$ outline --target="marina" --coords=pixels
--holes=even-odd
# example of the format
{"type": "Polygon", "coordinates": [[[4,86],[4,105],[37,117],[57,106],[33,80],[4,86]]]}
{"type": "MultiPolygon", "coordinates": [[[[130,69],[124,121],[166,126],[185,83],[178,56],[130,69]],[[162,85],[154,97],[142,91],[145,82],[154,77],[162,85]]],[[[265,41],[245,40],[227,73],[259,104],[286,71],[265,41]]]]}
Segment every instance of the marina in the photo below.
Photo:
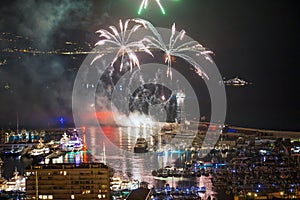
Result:
{"type": "MultiPolygon", "coordinates": [[[[151,172],[155,169],[144,169],[144,163],[136,164],[138,160],[134,161],[133,160],[127,163],[122,154],[118,155],[110,155],[110,147],[104,143],[101,145],[91,146],[92,140],[88,139],[95,130],[93,127],[83,133],[80,129],[77,133],[78,137],[83,143],[83,148],[78,151],[65,148],[67,143],[70,141],[71,135],[60,131],[60,134],[54,134],[52,139],[47,132],[43,137],[43,142],[39,139],[39,143],[28,143],[24,144],[15,142],[12,144],[17,144],[24,147],[23,150],[26,148],[30,149],[31,153],[24,154],[24,156],[19,155],[15,157],[9,156],[4,157],[3,173],[6,179],[13,175],[8,166],[16,166],[21,175],[24,171],[24,169],[34,163],[40,163],[44,164],[53,163],[81,163],[92,161],[103,162],[109,163],[111,167],[116,169],[114,173],[122,177],[122,185],[112,187],[112,192],[119,194],[133,189],[139,187],[142,182],[147,182],[150,188],[155,188],[159,189],[164,188],[168,184],[172,187],[183,188],[196,187],[201,188],[205,184],[199,185],[197,183],[201,178],[201,177],[191,180],[187,177],[176,180],[174,177],[173,180],[166,178],[161,179],[153,177],[151,172]],[[50,151],[41,155],[32,155],[32,150],[37,149],[39,145],[42,147],[48,147],[50,151]],[[125,164],[121,170],[113,166],[115,159],[119,160],[119,164],[121,163],[125,164]],[[130,169],[130,165],[134,165],[134,168],[130,169]],[[84,143],[84,139],[89,142],[84,143]],[[100,149],[100,154],[98,153],[100,149]]],[[[106,134],[113,139],[112,142],[117,143],[131,152],[134,153],[134,147],[139,138],[143,138],[142,143],[147,142],[150,151],[149,153],[156,154],[161,158],[172,157],[171,154],[178,156],[179,154],[188,153],[184,151],[180,153],[176,152],[159,151],[157,152],[153,151],[153,144],[154,140],[150,135],[146,137],[143,136],[144,133],[140,131],[140,129],[132,128],[132,137],[126,138],[127,134],[123,134],[126,137],[118,138],[122,135],[118,132],[128,128],[117,129],[113,127],[104,127],[104,134],[106,134]]],[[[7,143],[2,145],[3,148],[11,145],[7,143]]],[[[144,155],[144,153],[142,152],[136,154],[144,155]]],[[[164,162],[162,158],[160,162],[164,162]]],[[[203,176],[203,180],[207,181],[203,176]]],[[[202,190],[202,194],[206,194],[202,190]]],[[[208,193],[212,193],[209,190],[208,193]]]]}
{"type": "Polygon", "coordinates": [[[299,145],[297,140],[282,140],[277,131],[274,136],[258,136],[262,132],[256,131],[254,136],[249,128],[249,134],[243,128],[241,133],[236,126],[234,132],[231,128],[225,127],[219,141],[207,156],[203,157],[199,148],[202,133],[207,126],[203,124],[197,133],[184,131],[181,136],[177,129],[176,133],[166,130],[162,132],[158,131],[158,135],[149,133],[150,129],[146,128],[112,127],[103,127],[103,133],[114,146],[109,146],[106,142],[97,143],[94,137],[97,131],[93,126],[83,131],[72,129],[65,131],[60,131],[51,138],[46,131],[43,137],[39,138],[38,143],[6,143],[1,146],[3,152],[10,147],[23,149],[17,154],[2,154],[2,169],[3,173],[2,190],[8,192],[16,191],[24,196],[25,184],[12,186],[16,172],[23,174],[25,168],[33,164],[40,164],[73,163],[77,165],[81,163],[96,162],[107,163],[113,170],[110,187],[112,196],[121,199],[126,197],[129,193],[145,184],[151,189],[153,199],[167,199],[171,196],[175,199],[231,199],[235,198],[239,199],[253,195],[260,197],[276,198],[282,193],[287,197],[298,197],[298,191],[300,183],[299,154],[299,145]],[[167,141],[178,135],[182,143],[172,147],[167,141]],[[191,146],[185,146],[185,140],[181,140],[187,135],[195,138],[191,146]],[[50,149],[37,155],[33,153],[44,148],[50,149]],[[122,147],[125,151],[115,152],[115,146],[122,147]],[[137,143],[141,143],[142,148],[136,151],[137,143]],[[81,148],[76,149],[77,142],[81,148]],[[135,156],[131,160],[130,155],[135,156]],[[268,170],[272,167],[272,171],[268,170]]]}

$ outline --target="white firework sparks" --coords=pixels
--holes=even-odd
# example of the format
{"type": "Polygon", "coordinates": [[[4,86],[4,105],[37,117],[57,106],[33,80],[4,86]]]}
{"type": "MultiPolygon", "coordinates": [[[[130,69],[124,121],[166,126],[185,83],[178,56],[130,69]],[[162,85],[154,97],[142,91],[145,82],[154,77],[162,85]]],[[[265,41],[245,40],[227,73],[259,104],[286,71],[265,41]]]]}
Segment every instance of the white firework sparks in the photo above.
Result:
{"type": "MultiPolygon", "coordinates": [[[[112,32],[106,31],[108,30],[101,29],[95,32],[100,34],[99,37],[103,39],[98,41],[95,45],[96,46],[100,46],[108,43],[111,44],[118,49],[116,54],[111,64],[112,67],[114,63],[115,63],[120,56],[121,56],[120,72],[123,69],[124,57],[127,53],[129,59],[130,69],[131,71],[134,66],[140,67],[138,56],[137,58],[135,51],[140,50],[142,50],[146,52],[151,55],[153,54],[145,47],[145,46],[142,41],[130,41],[132,34],[136,31],[142,26],[139,24],[134,25],[130,31],[128,30],[127,32],[128,25],[131,20],[129,19],[125,21],[124,26],[121,20],[119,22],[120,32],[118,32],[117,27],[113,26],[108,27],[110,28],[112,32]]],[[[100,54],[94,58],[91,64],[96,60],[102,57],[105,54],[100,54]]]]}
{"type": "MultiPolygon", "coordinates": [[[[168,66],[167,75],[172,78],[172,74],[171,67],[173,59],[177,57],[181,58],[193,66],[196,73],[203,78],[209,79],[207,75],[202,68],[188,53],[193,53],[197,56],[202,55],[206,59],[212,63],[213,62],[209,54],[213,53],[212,51],[208,50],[197,42],[193,41],[183,42],[179,43],[179,41],[182,41],[184,37],[186,32],[182,29],[180,32],[176,32],[175,23],[173,23],[170,37],[168,42],[164,42],[163,38],[156,28],[148,21],[143,19],[127,19],[123,25],[121,19],[119,23],[120,28],[120,32],[118,32],[117,28],[113,26],[109,26],[112,32],[102,29],[97,31],[96,33],[100,33],[99,37],[103,39],[98,41],[95,45],[100,46],[108,43],[112,45],[117,48],[117,52],[111,64],[112,67],[119,57],[121,57],[120,72],[123,69],[124,57],[127,53],[129,59],[130,71],[135,66],[140,67],[139,60],[135,52],[141,50],[153,56],[149,48],[160,50],[165,53],[165,62],[168,66]],[[138,41],[131,41],[131,37],[133,33],[137,31],[141,26],[150,30],[154,36],[146,35],[142,40],[138,41]],[[128,25],[130,21],[136,22],[132,29],[127,31],[128,25]]],[[[93,60],[92,63],[96,60],[102,57],[104,53],[97,55],[93,60]]]]}
{"type": "Polygon", "coordinates": [[[203,78],[209,79],[204,71],[194,59],[186,54],[186,53],[190,52],[194,52],[197,56],[202,55],[211,62],[213,62],[208,54],[214,53],[208,50],[201,45],[195,41],[191,41],[178,45],[177,42],[183,39],[185,35],[185,31],[181,30],[177,35],[176,32],[175,23],[173,24],[169,41],[169,43],[165,43],[162,38],[160,34],[152,24],[146,20],[142,19],[134,19],[134,21],[141,24],[145,27],[149,28],[155,36],[145,36],[143,40],[147,43],[152,47],[160,50],[165,53],[165,61],[168,65],[168,69],[167,74],[168,76],[172,77],[171,65],[172,61],[172,57],[178,57],[183,59],[189,63],[194,67],[197,74],[203,78]]]}

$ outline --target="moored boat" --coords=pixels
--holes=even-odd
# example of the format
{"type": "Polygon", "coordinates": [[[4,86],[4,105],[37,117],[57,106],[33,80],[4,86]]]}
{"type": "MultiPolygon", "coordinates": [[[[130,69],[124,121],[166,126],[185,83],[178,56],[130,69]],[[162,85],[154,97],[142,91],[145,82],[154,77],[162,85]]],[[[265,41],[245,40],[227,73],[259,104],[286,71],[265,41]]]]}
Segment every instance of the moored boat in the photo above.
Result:
{"type": "Polygon", "coordinates": [[[50,153],[50,148],[46,146],[43,144],[43,140],[41,139],[40,138],[39,143],[36,147],[32,149],[30,155],[33,156],[42,156],[50,153]]]}
{"type": "Polygon", "coordinates": [[[134,153],[143,153],[148,152],[148,144],[145,138],[137,138],[136,145],[135,143],[134,149],[134,153]]]}
{"type": "Polygon", "coordinates": [[[2,186],[2,189],[7,192],[16,191],[20,192],[24,192],[25,190],[25,181],[26,181],[24,177],[20,176],[18,171],[16,170],[15,169],[14,176],[12,178],[7,181],[4,182],[2,186]]]}
{"type": "Polygon", "coordinates": [[[83,144],[81,138],[79,138],[75,133],[72,137],[67,139],[65,138],[61,144],[61,150],[66,152],[79,151],[83,149],[83,144]]]}

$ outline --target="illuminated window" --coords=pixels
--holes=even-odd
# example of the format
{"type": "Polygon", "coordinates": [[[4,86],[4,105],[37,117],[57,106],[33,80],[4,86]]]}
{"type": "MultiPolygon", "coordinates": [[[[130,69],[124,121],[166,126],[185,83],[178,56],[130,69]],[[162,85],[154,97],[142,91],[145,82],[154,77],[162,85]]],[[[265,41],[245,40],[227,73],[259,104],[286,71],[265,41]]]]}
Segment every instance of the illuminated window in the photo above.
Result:
{"type": "Polygon", "coordinates": [[[86,190],[82,191],[82,194],[90,194],[91,192],[91,190],[86,190]]]}
{"type": "Polygon", "coordinates": [[[71,195],[71,199],[75,199],[75,196],[73,195],[71,195]]]}

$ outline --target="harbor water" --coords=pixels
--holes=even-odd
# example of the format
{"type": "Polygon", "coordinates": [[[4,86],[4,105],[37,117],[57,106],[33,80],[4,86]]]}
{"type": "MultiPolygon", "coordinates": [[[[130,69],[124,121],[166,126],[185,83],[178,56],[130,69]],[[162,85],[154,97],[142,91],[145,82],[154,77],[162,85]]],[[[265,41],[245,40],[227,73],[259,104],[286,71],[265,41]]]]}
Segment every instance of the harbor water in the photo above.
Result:
{"type": "MultiPolygon", "coordinates": [[[[170,178],[154,177],[152,171],[166,166],[183,167],[185,162],[195,159],[199,156],[186,151],[166,151],[150,152],[143,154],[133,153],[133,148],[137,138],[146,138],[150,146],[153,144],[153,133],[158,130],[147,128],[143,129],[131,127],[123,127],[105,126],[100,129],[95,127],[84,128],[84,130],[78,130],[79,137],[82,138],[86,148],[78,152],[69,152],[55,159],[46,159],[42,157],[35,158],[21,157],[3,157],[4,163],[2,167],[3,175],[4,179],[10,179],[16,168],[22,175],[26,167],[34,163],[68,163],[95,162],[103,162],[113,168],[114,172],[125,179],[132,180],[137,180],[140,182],[147,182],[149,188],[163,188],[167,185],[176,188],[206,187],[206,192],[201,195],[203,199],[211,198],[226,200],[226,194],[225,196],[212,185],[211,176],[191,177],[187,178],[181,177],[168,177],[170,178]]],[[[54,140],[59,140],[63,132],[55,133],[46,133],[43,137],[45,143],[54,140]]],[[[17,144],[21,146],[26,144],[17,144]]]]}

